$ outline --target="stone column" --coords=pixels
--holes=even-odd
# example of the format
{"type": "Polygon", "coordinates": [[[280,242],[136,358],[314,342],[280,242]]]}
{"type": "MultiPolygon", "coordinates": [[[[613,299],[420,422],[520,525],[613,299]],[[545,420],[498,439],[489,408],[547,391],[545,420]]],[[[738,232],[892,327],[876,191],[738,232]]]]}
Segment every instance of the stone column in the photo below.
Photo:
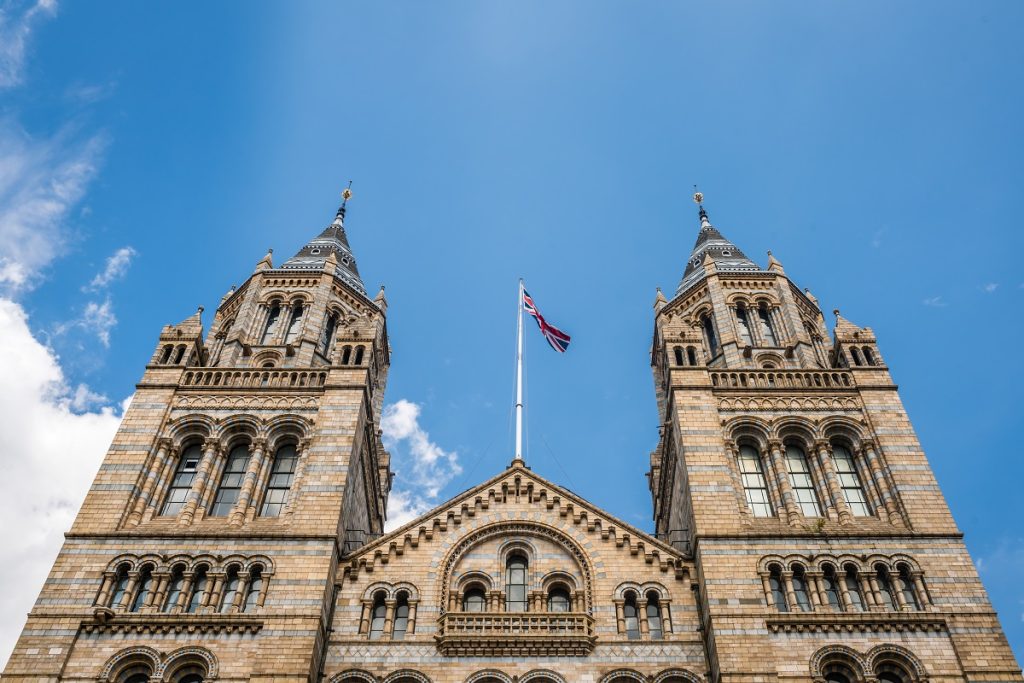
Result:
{"type": "Polygon", "coordinates": [[[863,447],[858,447],[851,451],[862,487],[865,493],[870,511],[884,521],[890,521],[888,514],[884,506],[871,469],[867,462],[863,447]]]}
{"type": "Polygon", "coordinates": [[[150,468],[146,474],[142,486],[127,520],[128,525],[135,526],[141,521],[143,512],[152,497],[156,482],[161,476],[166,465],[171,446],[170,438],[159,438],[157,444],[157,451],[150,468]]]}
{"type": "Polygon", "coordinates": [[[769,574],[765,573],[761,574],[762,585],[765,597],[766,603],[769,607],[775,608],[776,607],[772,590],[771,590],[769,574]]]}
{"type": "Polygon", "coordinates": [[[211,586],[204,599],[199,611],[206,613],[215,611],[220,600],[223,585],[225,577],[223,573],[218,573],[208,577],[208,582],[211,586]]]}
{"type": "Polygon", "coordinates": [[[770,446],[772,460],[777,473],[778,481],[788,522],[791,524],[797,520],[799,513],[795,500],[794,494],[787,469],[783,458],[782,443],[779,441],[771,441],[770,446]]]}
{"type": "Polygon", "coordinates": [[[362,603],[362,607],[360,617],[358,631],[359,634],[367,634],[369,630],[369,617],[372,607],[371,603],[364,600],[362,603]]]}
{"type": "Polygon", "coordinates": [[[672,624],[670,614],[671,610],[670,605],[671,601],[668,599],[663,599],[661,602],[661,613],[663,637],[672,632],[672,624]]]}
{"type": "Polygon", "coordinates": [[[111,571],[105,571],[103,575],[101,586],[93,605],[106,607],[110,599],[110,593],[115,581],[115,573],[111,571]]]}
{"type": "Polygon", "coordinates": [[[151,579],[154,583],[154,587],[150,592],[142,609],[147,612],[158,612],[163,603],[166,592],[170,579],[170,574],[166,570],[158,573],[154,572],[151,579]]]}
{"type": "Polygon", "coordinates": [[[239,575],[239,580],[238,589],[235,594],[231,605],[230,612],[235,613],[239,613],[246,597],[248,592],[248,588],[250,581],[250,577],[249,573],[239,575]]]}
{"type": "Polygon", "coordinates": [[[869,465],[873,479],[881,495],[884,506],[889,518],[890,523],[898,524],[902,525],[902,520],[895,501],[893,497],[894,492],[890,491],[881,468],[881,464],[877,455],[874,444],[869,441],[865,441],[862,445],[863,451],[869,465]]]}
{"type": "Polygon", "coordinates": [[[741,516],[746,523],[749,523],[752,513],[746,498],[745,490],[742,481],[742,476],[737,465],[738,461],[738,450],[735,444],[731,442],[726,442],[726,451],[729,469],[741,516]]]}
{"type": "Polygon", "coordinates": [[[168,611],[172,613],[179,613],[185,609],[190,599],[194,582],[194,573],[190,571],[184,573],[184,579],[181,592],[174,605],[168,605],[168,611]]]}
{"type": "Polygon", "coordinates": [[[647,606],[647,601],[644,597],[640,597],[637,601],[637,609],[639,626],[639,630],[641,635],[641,639],[648,635],[649,631],[646,608],[647,606]]]}
{"type": "Polygon", "coordinates": [[[912,571],[911,576],[916,594],[922,610],[930,611],[932,604],[923,582],[922,573],[919,571],[912,571]]]}
{"type": "Polygon", "coordinates": [[[782,572],[783,583],[787,598],[788,605],[791,612],[802,611],[796,598],[795,591],[792,579],[793,571],[786,570],[782,572]]]}
{"type": "Polygon", "coordinates": [[[822,585],[821,578],[822,576],[820,572],[813,572],[807,571],[804,576],[807,587],[807,591],[811,607],[811,611],[819,611],[819,609],[828,604],[827,597],[823,600],[821,593],[822,585]]]}
{"type": "Polygon", "coordinates": [[[877,578],[874,573],[870,573],[866,577],[874,605],[874,611],[884,611],[887,609],[887,605],[881,595],[881,590],[878,583],[877,578]]]}
{"type": "Polygon", "coordinates": [[[888,576],[890,588],[893,597],[898,611],[911,611],[912,606],[907,603],[902,588],[902,580],[896,575],[890,573],[888,576]]]}
{"type": "Polygon", "coordinates": [[[396,599],[390,598],[385,601],[386,612],[385,613],[385,620],[383,630],[382,639],[391,639],[395,610],[397,603],[396,599]]]}
{"type": "Polygon", "coordinates": [[[818,459],[813,450],[806,454],[806,458],[810,472],[816,497],[822,510],[822,517],[831,519],[837,517],[831,491],[827,483],[818,459]],[[823,497],[821,489],[822,483],[826,484],[823,497]]]}
{"type": "Polygon", "coordinates": [[[221,450],[219,443],[213,438],[206,440],[203,455],[201,459],[191,488],[179,516],[179,525],[189,525],[193,521],[199,501],[205,491],[210,472],[221,450]]]}
{"type": "Polygon", "coordinates": [[[616,616],[617,629],[619,633],[625,633],[626,629],[625,627],[624,612],[623,608],[624,606],[624,599],[614,599],[614,601],[616,616]]]}
{"type": "Polygon", "coordinates": [[[254,502],[254,491],[257,479],[263,465],[266,443],[265,439],[255,439],[252,443],[247,469],[243,479],[238,499],[229,514],[229,525],[234,526],[241,526],[251,502],[254,502]]]}
{"type": "MultiPolygon", "coordinates": [[[[297,493],[303,477],[307,459],[303,457],[309,446],[310,439],[306,438],[299,441],[296,445],[296,465],[292,480],[291,488],[282,511],[282,516],[290,516],[293,510],[293,502],[297,500],[297,493]]],[[[269,477],[270,463],[269,465],[270,457],[268,460],[265,477],[269,477]]],[[[267,486],[264,479],[263,487],[267,486]]]]}
{"type": "Polygon", "coordinates": [[[139,577],[139,572],[134,570],[129,572],[129,580],[127,584],[126,589],[121,599],[117,605],[112,605],[112,608],[118,610],[123,610],[128,608],[133,600],[139,577]]]}
{"type": "Polygon", "coordinates": [[[852,512],[842,492],[830,445],[827,441],[818,441],[816,445],[817,454],[824,474],[828,489],[833,500],[840,522],[844,524],[852,522],[852,512]]]}
{"type": "Polygon", "coordinates": [[[409,610],[408,614],[407,631],[406,630],[407,635],[415,633],[416,616],[417,610],[418,600],[410,598],[408,601],[409,610]]]}

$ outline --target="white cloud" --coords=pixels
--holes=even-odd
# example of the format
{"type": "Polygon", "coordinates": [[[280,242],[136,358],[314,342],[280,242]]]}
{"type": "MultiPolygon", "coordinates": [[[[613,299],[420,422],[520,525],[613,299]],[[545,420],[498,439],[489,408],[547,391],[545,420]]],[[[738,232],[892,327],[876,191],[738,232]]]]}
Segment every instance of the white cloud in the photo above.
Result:
{"type": "Polygon", "coordinates": [[[36,21],[46,16],[53,16],[56,12],[56,0],[39,0],[26,7],[17,7],[18,3],[10,1],[4,2],[0,6],[0,88],[9,88],[21,83],[28,41],[36,21]]]}
{"type": "Polygon", "coordinates": [[[418,423],[422,407],[404,398],[384,408],[381,422],[383,442],[392,455],[392,469],[398,473],[395,486],[389,497],[387,529],[394,529],[427,511],[436,504],[441,489],[462,471],[456,452],[446,451],[430,440],[429,435],[418,423]]]}
{"type": "Polygon", "coordinates": [[[1000,285],[998,283],[990,282],[983,286],[983,290],[987,293],[994,293],[1000,285]]]}
{"type": "Polygon", "coordinates": [[[106,349],[110,347],[110,332],[117,323],[111,299],[107,297],[102,303],[91,301],[87,302],[85,308],[80,316],[69,321],[58,324],[54,329],[54,335],[58,337],[66,334],[74,330],[80,330],[95,336],[106,349]]]}
{"type": "Polygon", "coordinates": [[[120,248],[107,258],[104,269],[95,276],[83,290],[88,291],[95,291],[107,287],[113,282],[124,277],[137,253],[131,246],[120,248]]]}
{"type": "Polygon", "coordinates": [[[0,377],[0,432],[3,436],[4,476],[0,478],[0,544],[5,559],[0,565],[0,615],[0,665],[1,669],[23,626],[25,616],[31,608],[94,475],[116,431],[120,418],[111,407],[92,409],[103,398],[82,385],[73,390],[67,385],[56,355],[32,336],[23,307],[8,299],[0,298],[0,355],[6,362],[0,377]]]}
{"type": "Polygon", "coordinates": [[[943,307],[947,306],[941,296],[937,296],[924,299],[922,303],[926,306],[933,307],[943,307]]]}
{"type": "Polygon", "coordinates": [[[45,267],[63,254],[68,235],[62,227],[71,208],[81,200],[89,183],[95,175],[99,158],[105,145],[103,135],[98,135],[83,141],[75,140],[71,129],[66,129],[49,139],[33,139],[12,118],[0,119],[0,294],[10,296],[31,287],[45,267]]]}

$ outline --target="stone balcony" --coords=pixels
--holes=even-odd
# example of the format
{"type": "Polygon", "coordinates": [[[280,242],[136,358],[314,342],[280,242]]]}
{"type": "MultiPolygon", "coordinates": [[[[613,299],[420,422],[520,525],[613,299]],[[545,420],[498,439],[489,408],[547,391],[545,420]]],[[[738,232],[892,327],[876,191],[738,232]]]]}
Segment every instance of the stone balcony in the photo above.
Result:
{"type": "Polygon", "coordinates": [[[594,620],[589,614],[572,612],[535,613],[479,612],[449,612],[438,619],[438,633],[435,637],[439,651],[446,656],[585,656],[593,650],[596,638],[594,634],[594,620]]]}

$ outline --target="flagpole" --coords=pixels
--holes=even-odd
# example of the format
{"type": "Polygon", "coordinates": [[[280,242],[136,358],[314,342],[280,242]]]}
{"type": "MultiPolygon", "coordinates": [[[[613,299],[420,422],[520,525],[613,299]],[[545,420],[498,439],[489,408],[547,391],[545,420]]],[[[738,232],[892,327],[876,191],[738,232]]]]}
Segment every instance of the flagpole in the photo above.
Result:
{"type": "Polygon", "coordinates": [[[522,447],[522,429],[523,395],[522,381],[523,369],[523,307],[524,285],[521,277],[519,281],[517,312],[518,319],[517,336],[517,371],[516,402],[515,406],[516,414],[516,431],[515,452],[513,464],[523,464],[522,447]]]}

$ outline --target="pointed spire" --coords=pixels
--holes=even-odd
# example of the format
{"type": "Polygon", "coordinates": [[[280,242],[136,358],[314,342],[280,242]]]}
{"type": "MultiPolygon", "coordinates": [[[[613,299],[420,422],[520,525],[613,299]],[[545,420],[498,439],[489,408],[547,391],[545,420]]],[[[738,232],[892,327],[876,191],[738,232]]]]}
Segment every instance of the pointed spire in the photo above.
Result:
{"type": "Polygon", "coordinates": [[[842,316],[838,308],[833,310],[836,319],[835,328],[835,332],[837,336],[856,336],[864,330],[842,316]]]}
{"type": "Polygon", "coordinates": [[[257,263],[256,268],[257,271],[265,269],[272,269],[273,267],[272,258],[273,250],[272,248],[268,248],[267,254],[257,263]]]}
{"type": "Polygon", "coordinates": [[[667,304],[667,300],[659,286],[656,290],[656,296],[654,304],[654,308],[656,312],[658,311],[667,304]]]}
{"type": "Polygon", "coordinates": [[[769,250],[767,251],[768,259],[768,270],[773,272],[784,273],[783,265],[773,256],[771,251],[769,250]]]}
{"type": "Polygon", "coordinates": [[[203,329],[201,316],[204,311],[204,306],[197,306],[197,311],[174,327],[184,335],[201,335],[203,329]]]}
{"type": "Polygon", "coordinates": [[[333,269],[334,274],[349,285],[359,293],[365,295],[365,289],[358,271],[355,258],[348,241],[344,226],[348,200],[353,196],[351,189],[351,180],[342,193],[342,202],[332,223],[319,235],[308,243],[294,256],[281,265],[282,269],[321,270],[326,268],[333,269]]]}
{"type": "Polygon", "coordinates": [[[760,272],[760,268],[743,253],[738,247],[723,236],[710,222],[707,212],[703,206],[704,195],[696,190],[692,198],[699,207],[700,230],[682,279],[676,291],[677,296],[708,274],[705,265],[710,257],[716,271],[760,272]]]}
{"type": "Polygon", "coordinates": [[[383,284],[380,286],[380,290],[374,299],[374,302],[382,312],[386,312],[387,306],[387,301],[385,295],[385,288],[383,284]]]}

